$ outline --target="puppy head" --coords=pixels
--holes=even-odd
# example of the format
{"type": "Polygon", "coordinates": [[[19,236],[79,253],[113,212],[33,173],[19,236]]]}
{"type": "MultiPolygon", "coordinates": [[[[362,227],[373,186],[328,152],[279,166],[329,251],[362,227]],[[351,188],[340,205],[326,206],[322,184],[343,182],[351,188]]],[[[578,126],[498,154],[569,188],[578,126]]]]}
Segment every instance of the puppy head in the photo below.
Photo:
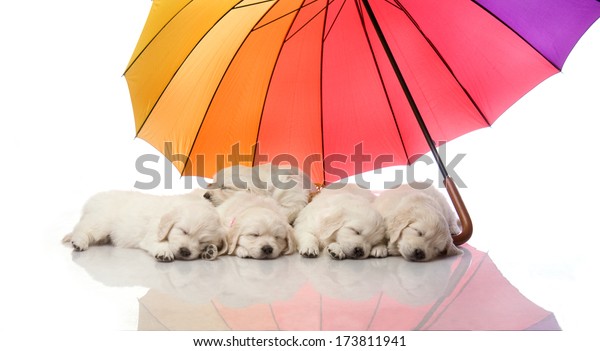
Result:
{"type": "Polygon", "coordinates": [[[395,217],[391,218],[387,223],[388,252],[393,255],[401,255],[406,259],[412,261],[429,261],[435,258],[440,257],[457,255],[463,252],[454,245],[451,236],[449,226],[441,212],[435,207],[422,204],[417,206],[412,206],[399,212],[395,217]]]}
{"type": "Polygon", "coordinates": [[[295,253],[295,243],[293,239],[293,229],[285,216],[268,208],[258,207],[250,207],[237,215],[231,222],[228,237],[229,254],[235,254],[241,257],[260,259],[270,259],[285,255],[295,253]]]}
{"type": "Polygon", "coordinates": [[[227,251],[227,244],[225,239],[226,231],[217,212],[210,204],[204,203],[198,204],[188,204],[181,206],[175,208],[162,217],[159,224],[158,237],[160,241],[168,240],[170,250],[174,253],[176,259],[183,260],[191,260],[201,258],[211,260],[227,251]]]}
{"type": "Polygon", "coordinates": [[[218,206],[238,192],[242,191],[260,194],[265,194],[268,192],[267,185],[259,177],[259,170],[255,167],[253,168],[245,166],[239,165],[222,169],[213,176],[213,182],[207,186],[207,190],[203,196],[215,206],[218,206]]]}
{"type": "Polygon", "coordinates": [[[320,239],[325,245],[335,242],[339,245],[346,258],[359,259],[363,259],[369,257],[371,250],[374,246],[383,242],[385,234],[384,220],[380,214],[366,202],[365,206],[358,208],[338,208],[336,212],[326,217],[323,223],[320,239]]]}
{"type": "Polygon", "coordinates": [[[208,185],[206,193],[205,191],[204,198],[211,202],[215,207],[220,205],[237,192],[244,190],[233,187],[223,185],[219,185],[215,183],[208,185]]]}

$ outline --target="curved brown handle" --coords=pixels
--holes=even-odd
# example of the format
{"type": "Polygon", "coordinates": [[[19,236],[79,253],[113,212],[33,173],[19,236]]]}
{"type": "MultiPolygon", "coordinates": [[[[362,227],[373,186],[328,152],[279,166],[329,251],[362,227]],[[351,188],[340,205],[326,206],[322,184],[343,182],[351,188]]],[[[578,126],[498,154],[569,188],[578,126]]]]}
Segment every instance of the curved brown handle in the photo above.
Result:
{"type": "Polygon", "coordinates": [[[462,231],[458,234],[453,236],[453,240],[454,244],[458,246],[463,244],[467,242],[472,236],[473,228],[472,222],[469,214],[457,188],[454,182],[451,177],[447,177],[444,180],[444,184],[452,202],[460,220],[461,224],[462,231]]]}

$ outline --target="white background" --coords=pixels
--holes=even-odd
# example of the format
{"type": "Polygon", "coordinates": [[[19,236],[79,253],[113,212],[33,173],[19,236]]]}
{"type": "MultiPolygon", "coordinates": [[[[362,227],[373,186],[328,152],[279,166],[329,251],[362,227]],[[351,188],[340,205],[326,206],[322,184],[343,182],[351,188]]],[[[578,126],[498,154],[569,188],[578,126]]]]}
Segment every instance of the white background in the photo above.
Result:
{"type": "MultiPolygon", "coordinates": [[[[69,279],[61,274],[74,268],[48,261],[44,251],[54,244],[61,253],[60,239],[71,228],[85,199],[96,192],[111,189],[131,189],[136,181],[149,181],[135,170],[135,159],[144,153],[156,153],[143,141],[135,138],[133,118],[126,81],[122,76],[152,3],[147,0],[110,0],[106,1],[29,1],[4,3],[0,12],[0,168],[0,187],[2,235],[2,330],[24,330],[43,327],[41,321],[57,320],[57,324],[43,324],[48,330],[61,329],[60,310],[122,309],[118,297],[101,296],[105,301],[98,306],[70,304],[69,279]],[[57,316],[32,320],[28,312],[45,304],[53,305],[57,316]],[[44,294],[45,286],[61,285],[66,294],[44,294]]],[[[555,314],[563,330],[587,334],[596,330],[593,324],[600,311],[596,288],[600,230],[597,133],[600,121],[600,22],[583,37],[560,73],[544,82],[511,108],[490,128],[474,132],[449,143],[447,155],[467,154],[455,170],[468,187],[461,192],[474,220],[475,232],[470,245],[488,252],[503,274],[529,299],[555,314]]],[[[419,169],[421,176],[437,179],[437,169],[432,166],[419,169]]],[[[173,178],[175,191],[181,190],[183,186],[176,173],[173,178]]],[[[90,299],[99,298],[89,286],[90,299]]],[[[123,328],[119,321],[114,324],[116,330],[123,328]]],[[[110,318],[98,322],[112,323],[110,318]]]]}

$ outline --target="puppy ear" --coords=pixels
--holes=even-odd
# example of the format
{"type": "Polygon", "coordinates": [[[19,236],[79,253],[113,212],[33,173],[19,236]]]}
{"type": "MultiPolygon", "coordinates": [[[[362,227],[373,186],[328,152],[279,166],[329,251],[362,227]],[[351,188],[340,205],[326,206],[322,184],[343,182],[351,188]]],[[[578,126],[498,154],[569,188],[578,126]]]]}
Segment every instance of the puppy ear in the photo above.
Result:
{"type": "Polygon", "coordinates": [[[398,215],[391,219],[386,219],[386,236],[390,243],[396,243],[400,238],[402,231],[412,223],[411,218],[407,216],[402,215],[398,215]]]}
{"type": "Polygon", "coordinates": [[[455,246],[452,240],[449,240],[447,247],[446,245],[445,253],[446,251],[446,256],[452,256],[459,255],[463,253],[462,250],[455,246]]]}
{"type": "Polygon", "coordinates": [[[239,240],[240,232],[236,226],[234,226],[227,235],[227,239],[224,246],[227,247],[227,252],[229,255],[233,254],[237,246],[238,240],[239,240]]]}
{"type": "Polygon", "coordinates": [[[219,241],[220,242],[218,246],[219,252],[218,250],[218,255],[220,255],[224,254],[228,252],[228,245],[227,240],[223,239],[219,241]]]}
{"type": "Polygon", "coordinates": [[[294,231],[293,227],[290,224],[287,229],[286,237],[287,247],[286,251],[283,253],[286,255],[292,254],[296,252],[296,247],[294,231]]]}
{"type": "Polygon", "coordinates": [[[160,221],[158,229],[158,241],[162,241],[166,240],[169,233],[178,219],[177,211],[173,210],[162,216],[160,221]]]}
{"type": "Polygon", "coordinates": [[[218,241],[217,247],[218,249],[218,255],[222,255],[227,253],[228,249],[228,244],[227,240],[228,232],[228,228],[222,223],[222,219],[221,217],[221,222],[215,233],[217,237],[216,241],[218,241]]]}
{"type": "Polygon", "coordinates": [[[326,214],[322,222],[321,235],[320,235],[322,240],[325,240],[329,238],[338,230],[343,226],[343,218],[344,218],[342,210],[339,209],[334,212],[326,214]]]}

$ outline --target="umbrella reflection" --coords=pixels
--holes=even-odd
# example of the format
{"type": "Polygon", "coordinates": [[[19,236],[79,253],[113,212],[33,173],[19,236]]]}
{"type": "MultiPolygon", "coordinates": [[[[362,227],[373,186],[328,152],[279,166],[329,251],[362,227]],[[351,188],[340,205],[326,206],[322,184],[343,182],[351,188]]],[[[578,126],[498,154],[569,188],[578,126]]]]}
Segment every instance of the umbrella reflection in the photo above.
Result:
{"type": "Polygon", "coordinates": [[[147,294],[139,299],[140,310],[139,329],[146,330],[488,330],[560,329],[552,313],[544,310],[527,299],[501,275],[487,254],[465,244],[462,255],[425,263],[408,262],[399,257],[377,259],[334,261],[325,256],[315,259],[306,259],[296,255],[281,257],[275,260],[247,260],[234,257],[220,257],[214,261],[175,262],[167,264],[156,262],[144,252],[110,247],[95,247],[83,253],[73,253],[73,261],[83,267],[94,279],[112,287],[142,286],[149,288],[147,294]]]}

